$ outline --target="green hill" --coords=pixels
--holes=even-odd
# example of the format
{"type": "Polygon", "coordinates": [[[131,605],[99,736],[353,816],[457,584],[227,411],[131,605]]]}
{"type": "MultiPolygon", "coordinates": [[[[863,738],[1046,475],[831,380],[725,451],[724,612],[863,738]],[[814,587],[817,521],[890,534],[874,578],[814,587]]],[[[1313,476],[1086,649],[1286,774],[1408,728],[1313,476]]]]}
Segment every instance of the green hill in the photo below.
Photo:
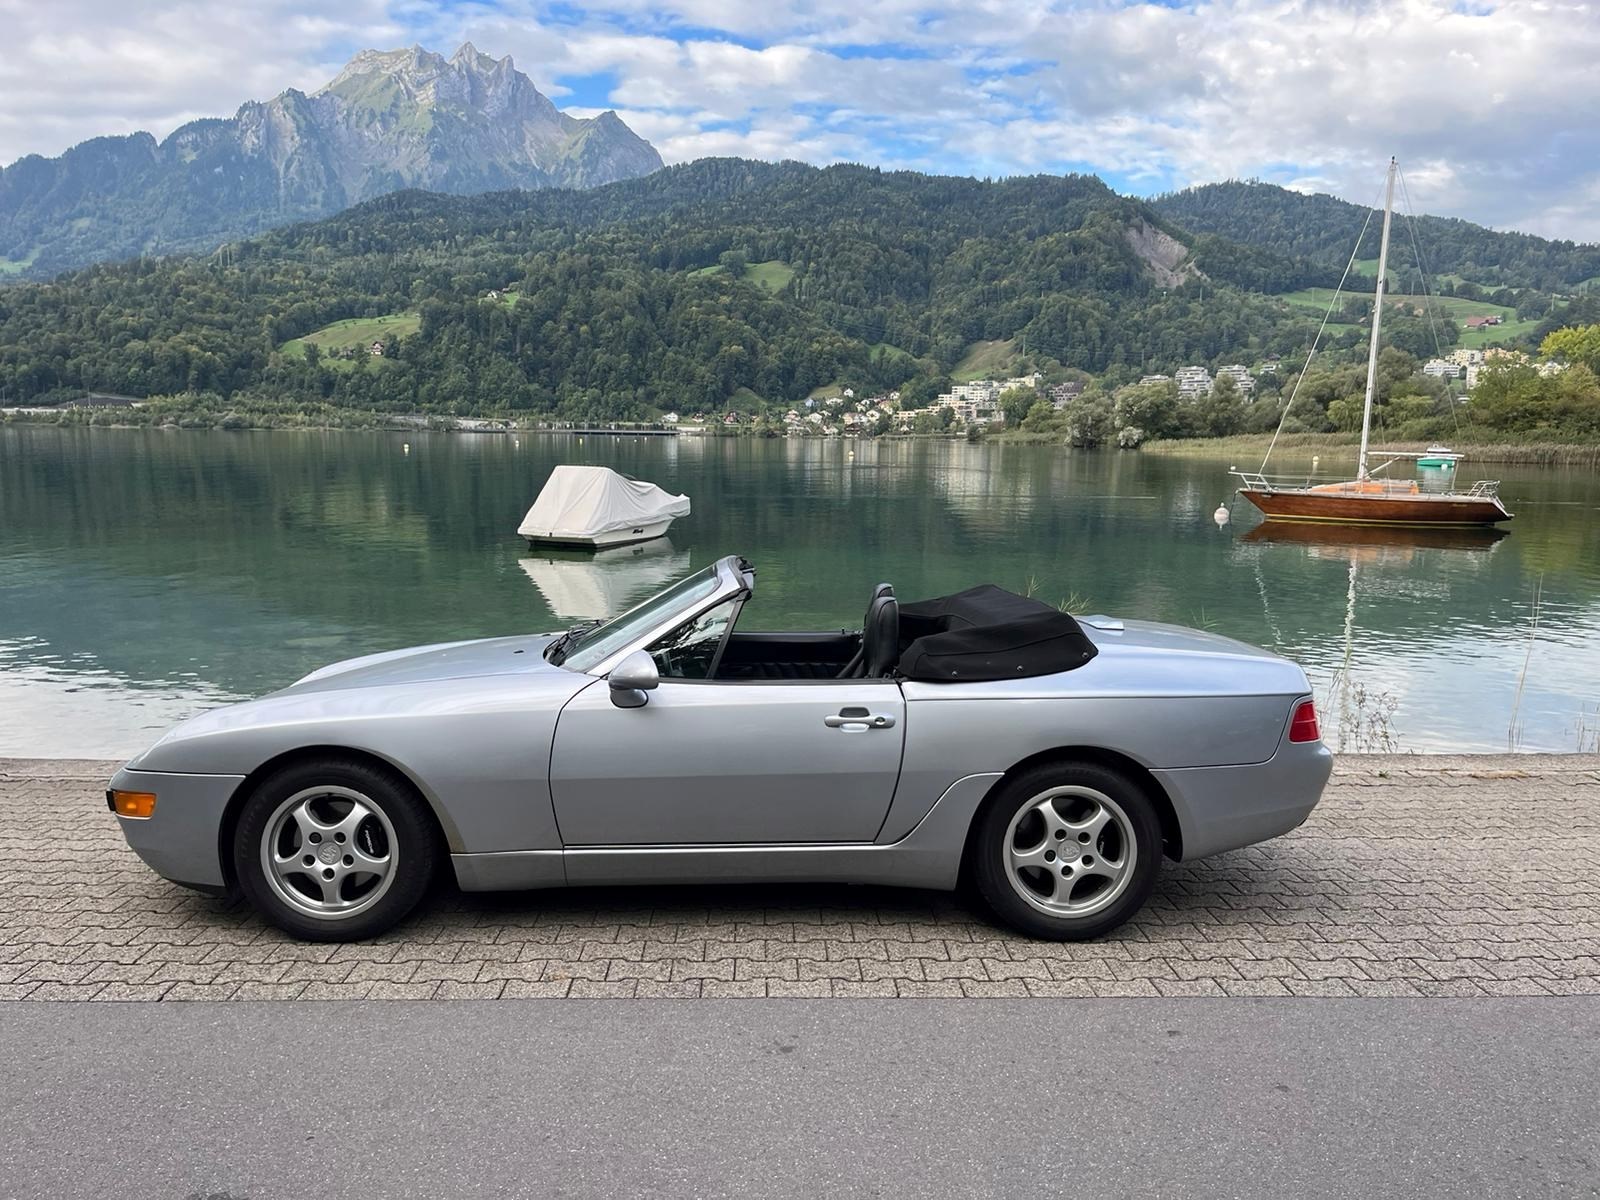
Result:
{"type": "MultiPolygon", "coordinates": [[[[1308,195],[1266,183],[1233,181],[1204,185],[1156,198],[1151,206],[1165,218],[1194,233],[1216,234],[1232,241],[1342,269],[1371,210],[1325,194],[1308,195]]],[[[1571,291],[1583,281],[1600,273],[1600,245],[1548,240],[1524,233],[1494,231],[1463,220],[1423,215],[1415,218],[1415,233],[1428,274],[1436,280],[1450,275],[1486,288],[1532,288],[1547,292],[1571,291]]],[[[1419,274],[1410,242],[1410,217],[1398,211],[1390,251],[1391,280],[1413,281],[1419,274]]],[[[1358,268],[1369,280],[1375,277],[1381,223],[1375,219],[1367,226],[1358,268]]]]}
{"type": "Polygon", "coordinates": [[[1327,269],[1306,259],[1185,229],[1088,175],[984,181],[864,168],[703,159],[602,188],[456,196],[400,191],[331,217],[230,245],[209,256],[133,261],[0,288],[0,390],[25,401],[99,390],[148,395],[200,392],[385,411],[554,415],[575,419],[641,416],[664,410],[713,411],[752,394],[772,405],[794,404],[824,385],[853,386],[859,395],[906,385],[925,398],[947,377],[1007,373],[1024,338],[1031,362],[1101,374],[1117,382],[1195,362],[1255,361],[1274,353],[1293,363],[1308,347],[1318,314],[1274,296],[1326,281],[1327,269]],[[326,351],[377,339],[381,330],[403,335],[380,372],[306,360],[306,343],[326,351]]]}

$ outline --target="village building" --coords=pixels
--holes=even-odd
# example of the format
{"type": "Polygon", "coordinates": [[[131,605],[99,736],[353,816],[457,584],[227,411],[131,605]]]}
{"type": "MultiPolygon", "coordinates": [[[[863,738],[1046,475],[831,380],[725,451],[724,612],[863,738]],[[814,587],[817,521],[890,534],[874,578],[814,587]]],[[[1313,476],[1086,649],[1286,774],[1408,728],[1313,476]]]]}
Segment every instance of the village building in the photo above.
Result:
{"type": "Polygon", "coordinates": [[[1179,399],[1193,400],[1209,394],[1213,384],[1212,375],[1202,366],[1187,366],[1178,370],[1175,377],[1177,382],[1179,399]]]}
{"type": "Polygon", "coordinates": [[[1062,409],[1074,399],[1081,395],[1085,389],[1086,385],[1083,381],[1072,380],[1063,382],[1053,386],[1049,391],[1048,397],[1053,407],[1058,410],[1062,409]]]}
{"type": "Polygon", "coordinates": [[[1219,379],[1225,376],[1233,379],[1242,398],[1249,399],[1253,394],[1256,382],[1248,368],[1241,364],[1230,364],[1218,368],[1217,375],[1219,379]]]}

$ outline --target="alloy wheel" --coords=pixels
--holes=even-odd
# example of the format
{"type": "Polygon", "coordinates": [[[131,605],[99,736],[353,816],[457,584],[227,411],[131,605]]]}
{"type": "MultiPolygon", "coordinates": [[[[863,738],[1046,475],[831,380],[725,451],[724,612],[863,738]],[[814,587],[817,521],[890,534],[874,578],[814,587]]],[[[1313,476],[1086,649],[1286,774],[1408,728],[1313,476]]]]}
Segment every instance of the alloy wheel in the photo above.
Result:
{"type": "Polygon", "coordinates": [[[1003,844],[1005,876],[1016,894],[1032,907],[1050,916],[1079,918],[1096,914],[1112,904],[1127,888],[1133,876],[1137,859],[1137,843],[1132,823],[1124,810],[1105,793],[1079,784],[1050,788],[1025,802],[1010,821],[1003,844]]]}
{"type": "Polygon", "coordinates": [[[267,882],[277,897],[301,913],[323,920],[343,920],[373,907],[389,889],[395,877],[398,848],[394,827],[380,807],[360,791],[340,786],[322,786],[299,791],[282,802],[267,820],[261,843],[261,865],[267,882]]]}

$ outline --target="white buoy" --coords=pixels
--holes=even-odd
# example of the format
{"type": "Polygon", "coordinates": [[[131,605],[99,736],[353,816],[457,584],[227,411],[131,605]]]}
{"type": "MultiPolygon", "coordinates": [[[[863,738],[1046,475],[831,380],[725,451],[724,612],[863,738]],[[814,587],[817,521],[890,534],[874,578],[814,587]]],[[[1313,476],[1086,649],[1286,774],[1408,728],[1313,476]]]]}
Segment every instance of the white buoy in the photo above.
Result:
{"type": "Polygon", "coordinates": [[[1213,516],[1214,520],[1219,527],[1228,524],[1231,519],[1231,511],[1225,502],[1215,510],[1213,516]]]}
{"type": "Polygon", "coordinates": [[[1320,456],[1314,454],[1312,461],[1312,465],[1314,470],[1317,468],[1320,462],[1320,456]]]}
{"type": "Polygon", "coordinates": [[[410,448],[409,443],[403,443],[403,454],[409,454],[410,448]]]}

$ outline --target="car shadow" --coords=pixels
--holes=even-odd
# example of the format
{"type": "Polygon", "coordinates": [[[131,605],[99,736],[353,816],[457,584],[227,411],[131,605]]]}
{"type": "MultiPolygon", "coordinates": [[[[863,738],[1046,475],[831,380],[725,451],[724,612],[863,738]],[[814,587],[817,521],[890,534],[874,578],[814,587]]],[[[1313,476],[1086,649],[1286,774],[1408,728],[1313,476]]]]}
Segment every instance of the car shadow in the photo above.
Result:
{"type": "MultiPolygon", "coordinates": [[[[438,881],[414,915],[378,940],[445,939],[452,934],[485,927],[716,926],[780,923],[906,926],[910,936],[988,938],[1018,935],[997,925],[968,887],[954,892],[849,884],[713,884],[605,886],[490,893],[466,893],[447,877],[438,881]]],[[[1330,898],[1349,899],[1348,871],[1312,857],[1296,846],[1292,837],[1190,863],[1165,863],[1155,891],[1140,914],[1109,938],[1143,940],[1171,935],[1163,926],[1207,927],[1214,933],[1233,926],[1289,923],[1328,918],[1330,898]]],[[[175,887],[170,916],[180,924],[228,928],[237,936],[277,937],[240,898],[212,898],[175,887]]]]}

